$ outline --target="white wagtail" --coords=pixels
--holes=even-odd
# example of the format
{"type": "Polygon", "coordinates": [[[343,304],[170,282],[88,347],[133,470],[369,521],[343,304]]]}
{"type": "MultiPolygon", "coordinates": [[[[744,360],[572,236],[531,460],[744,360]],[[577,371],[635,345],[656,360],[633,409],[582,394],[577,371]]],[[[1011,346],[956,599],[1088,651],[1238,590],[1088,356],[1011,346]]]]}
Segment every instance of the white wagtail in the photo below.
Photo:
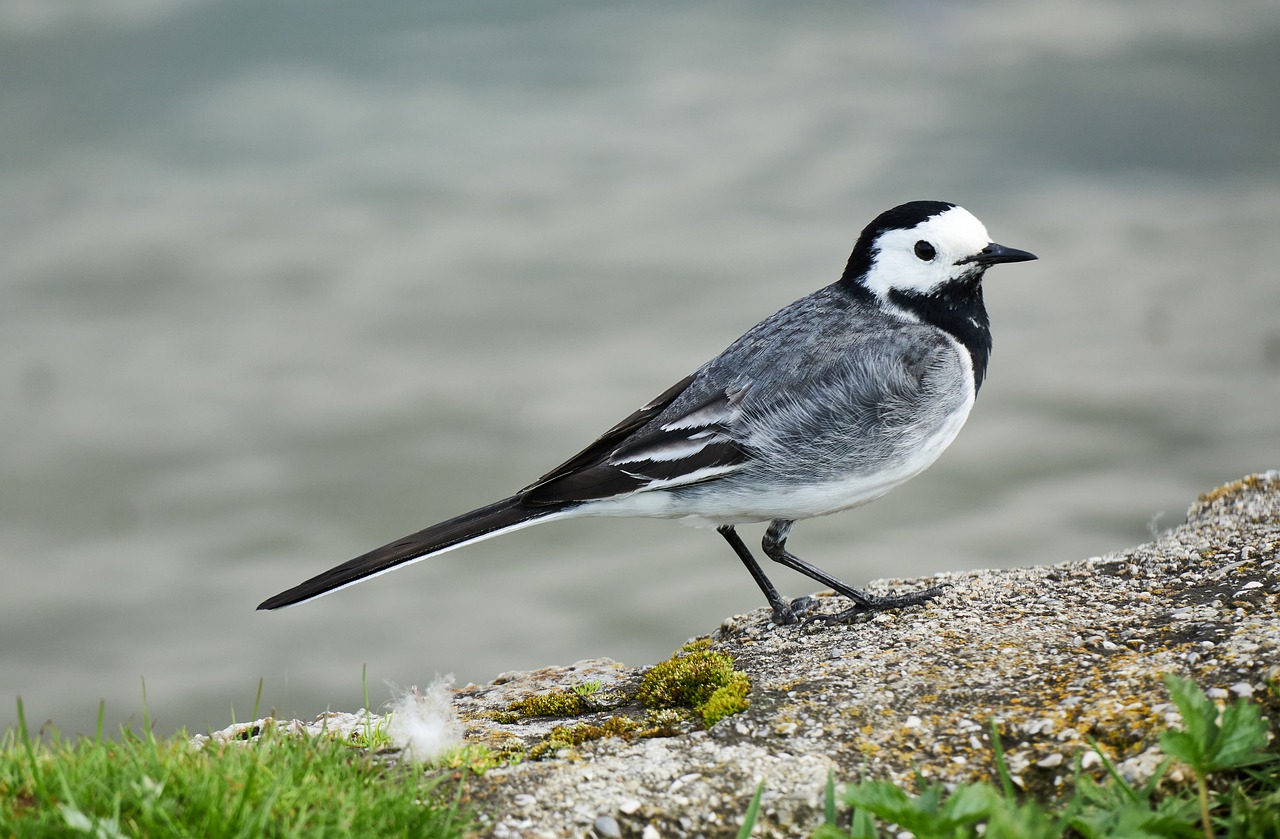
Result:
{"type": "Polygon", "coordinates": [[[992,264],[1035,260],[1034,254],[992,243],[983,224],[965,209],[946,202],[916,201],[883,212],[862,231],[841,278],[764,319],[710,361],[603,434],[587,448],[514,495],[404,537],[333,568],[263,602],[258,609],[274,609],[299,603],[454,548],[540,523],[583,516],[635,516],[669,518],[718,528],[768,599],[776,623],[793,623],[814,605],[811,597],[789,602],[778,593],[734,528],[739,524],[770,521],[761,545],[766,556],[850,598],[853,606],[830,619],[923,603],[941,594],[941,586],[895,596],[876,596],[848,585],[790,553],[785,545],[794,521],[837,512],[870,502],[926,469],[954,439],[968,415],[985,374],[992,343],[982,291],[983,274],[992,264]]]}

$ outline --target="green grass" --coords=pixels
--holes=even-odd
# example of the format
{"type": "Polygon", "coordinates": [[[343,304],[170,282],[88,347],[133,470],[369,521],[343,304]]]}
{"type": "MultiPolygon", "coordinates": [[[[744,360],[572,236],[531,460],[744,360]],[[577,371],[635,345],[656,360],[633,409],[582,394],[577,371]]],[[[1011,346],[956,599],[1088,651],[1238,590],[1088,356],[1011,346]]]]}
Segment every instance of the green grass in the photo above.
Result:
{"type": "Polygon", "coordinates": [[[90,837],[96,839],[143,836],[260,837],[382,836],[461,837],[471,824],[458,805],[455,782],[429,778],[419,771],[377,764],[367,753],[330,738],[286,736],[267,729],[258,741],[193,748],[185,731],[164,740],[154,737],[146,720],[141,733],[124,728],[116,737],[103,737],[101,710],[96,736],[65,740],[56,730],[30,733],[19,699],[19,725],[0,737],[0,837],[90,837]]]}
{"type": "MultiPolygon", "coordinates": [[[[1056,801],[1020,800],[1006,766],[997,728],[992,724],[993,760],[999,785],[983,782],[961,785],[949,791],[941,783],[917,779],[921,791],[913,796],[892,782],[872,779],[846,785],[838,793],[833,779],[828,780],[824,822],[812,839],[877,839],[908,833],[919,839],[1128,839],[1273,839],[1280,835],[1280,759],[1257,705],[1241,699],[1221,710],[1193,682],[1168,675],[1164,680],[1183,719],[1184,728],[1162,732],[1160,740],[1168,757],[1152,778],[1139,787],[1124,779],[1113,764],[1104,757],[1107,776],[1101,783],[1081,774],[1078,762],[1074,784],[1064,797],[1056,801]],[[1174,760],[1190,771],[1191,783],[1174,784],[1165,777],[1174,760]],[[837,810],[837,801],[853,809],[842,817],[837,810]]],[[[758,810],[749,807],[740,836],[749,836],[758,810]]]]}

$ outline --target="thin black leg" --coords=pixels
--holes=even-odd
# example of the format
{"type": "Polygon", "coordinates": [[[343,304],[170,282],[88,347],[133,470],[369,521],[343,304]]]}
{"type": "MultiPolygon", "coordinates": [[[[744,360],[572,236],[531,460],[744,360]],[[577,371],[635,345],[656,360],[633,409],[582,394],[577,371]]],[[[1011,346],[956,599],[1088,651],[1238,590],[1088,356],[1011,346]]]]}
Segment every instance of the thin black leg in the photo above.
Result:
{"type": "Polygon", "coordinates": [[[922,604],[941,595],[948,586],[943,585],[895,596],[878,596],[848,585],[818,568],[798,558],[786,550],[786,542],[794,522],[786,520],[774,520],[768,528],[762,542],[763,551],[771,559],[820,582],[852,600],[855,606],[834,616],[821,616],[818,620],[843,621],[860,614],[922,604]]]}
{"type": "Polygon", "coordinates": [[[732,525],[724,525],[716,529],[721,534],[739,557],[767,599],[773,611],[775,623],[782,625],[796,623],[799,617],[791,603],[779,594],[732,525]]]}

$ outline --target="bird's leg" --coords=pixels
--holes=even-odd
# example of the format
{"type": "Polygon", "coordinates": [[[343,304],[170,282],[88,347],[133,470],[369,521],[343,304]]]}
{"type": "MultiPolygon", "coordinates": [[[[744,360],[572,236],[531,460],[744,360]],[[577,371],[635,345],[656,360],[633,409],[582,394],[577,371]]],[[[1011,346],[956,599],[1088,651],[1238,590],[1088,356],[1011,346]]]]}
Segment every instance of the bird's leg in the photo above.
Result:
{"type": "Polygon", "coordinates": [[[794,522],[780,519],[771,522],[762,541],[762,549],[769,558],[820,582],[852,600],[854,604],[851,608],[832,616],[815,616],[815,620],[842,622],[860,614],[921,604],[939,596],[949,586],[943,585],[895,596],[880,596],[849,586],[818,568],[798,558],[786,550],[786,542],[794,522]]]}
{"type": "Polygon", "coordinates": [[[801,616],[812,607],[812,598],[799,598],[795,601],[789,602],[778,593],[732,525],[725,525],[716,528],[733,549],[746,567],[772,607],[774,622],[781,625],[797,623],[801,616]]]}

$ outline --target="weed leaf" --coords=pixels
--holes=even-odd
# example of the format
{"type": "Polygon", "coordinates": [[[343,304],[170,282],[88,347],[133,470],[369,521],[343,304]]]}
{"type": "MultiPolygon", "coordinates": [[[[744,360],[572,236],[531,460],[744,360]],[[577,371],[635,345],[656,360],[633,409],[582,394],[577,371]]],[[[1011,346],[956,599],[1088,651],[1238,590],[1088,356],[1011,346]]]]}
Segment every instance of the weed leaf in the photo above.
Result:
{"type": "Polygon", "coordinates": [[[1257,706],[1242,699],[1226,707],[1219,723],[1217,707],[1193,681],[1166,674],[1164,681],[1183,718],[1185,730],[1161,732],[1160,739],[1166,752],[1185,763],[1202,776],[1220,770],[1238,768],[1271,759],[1261,751],[1267,747],[1267,723],[1262,720],[1257,706]]]}

